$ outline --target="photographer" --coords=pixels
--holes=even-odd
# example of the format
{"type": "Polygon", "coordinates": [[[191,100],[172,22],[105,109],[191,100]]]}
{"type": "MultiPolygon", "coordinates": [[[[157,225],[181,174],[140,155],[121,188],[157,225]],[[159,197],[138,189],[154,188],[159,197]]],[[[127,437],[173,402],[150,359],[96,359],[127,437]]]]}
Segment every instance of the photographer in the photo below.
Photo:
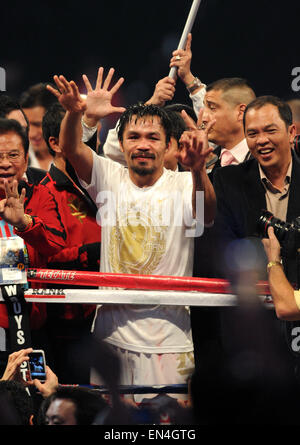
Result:
{"type": "Polygon", "coordinates": [[[281,247],[279,241],[275,235],[273,227],[268,227],[268,238],[264,238],[262,241],[269,262],[267,266],[269,285],[278,318],[285,320],[292,321],[300,320],[300,290],[295,290],[289,282],[285,274],[281,261],[281,247]]]}

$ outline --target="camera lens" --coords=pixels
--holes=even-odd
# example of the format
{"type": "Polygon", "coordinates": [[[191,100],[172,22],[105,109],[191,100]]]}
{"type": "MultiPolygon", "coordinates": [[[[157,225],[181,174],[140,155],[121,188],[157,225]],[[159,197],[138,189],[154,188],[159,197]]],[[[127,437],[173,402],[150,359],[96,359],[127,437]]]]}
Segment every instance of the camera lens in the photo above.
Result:
{"type": "Polygon", "coordinates": [[[290,230],[294,230],[292,224],[283,221],[277,218],[270,212],[266,210],[263,210],[258,222],[258,230],[260,234],[264,237],[268,237],[268,228],[273,227],[275,235],[278,238],[279,242],[283,241],[286,236],[290,230]]]}
{"type": "Polygon", "coordinates": [[[294,142],[294,148],[295,152],[299,157],[300,155],[300,136],[298,133],[295,137],[294,142]]]}

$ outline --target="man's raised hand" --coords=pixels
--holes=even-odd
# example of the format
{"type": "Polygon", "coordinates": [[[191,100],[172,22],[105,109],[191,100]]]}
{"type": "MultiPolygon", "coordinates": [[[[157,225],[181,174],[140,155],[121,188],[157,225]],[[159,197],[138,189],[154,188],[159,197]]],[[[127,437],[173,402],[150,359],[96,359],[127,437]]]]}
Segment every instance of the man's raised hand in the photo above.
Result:
{"type": "Polygon", "coordinates": [[[86,102],[81,96],[78,88],[76,84],[73,80],[69,82],[63,75],[58,76],[56,74],[53,78],[58,90],[47,84],[47,89],[55,95],[60,103],[66,111],[77,113],[84,112],[86,108],[86,102]]]}
{"type": "Polygon", "coordinates": [[[214,149],[208,145],[208,133],[210,129],[214,124],[215,120],[210,121],[205,127],[203,124],[203,115],[204,109],[201,109],[198,118],[197,123],[183,110],[181,113],[182,117],[185,122],[187,129],[182,135],[180,139],[180,151],[177,157],[179,161],[182,165],[191,169],[192,170],[203,170],[206,166],[207,158],[214,149]]]}
{"type": "Polygon", "coordinates": [[[191,65],[192,55],[191,46],[192,36],[189,32],[187,39],[186,44],[184,49],[178,49],[173,51],[171,60],[170,61],[170,67],[177,67],[177,74],[180,79],[187,85],[193,81],[194,77],[191,72],[191,65]]]}
{"type": "Polygon", "coordinates": [[[26,192],[25,188],[22,189],[21,194],[19,194],[18,189],[18,182],[15,180],[10,183],[5,179],[4,182],[6,197],[0,201],[0,215],[7,223],[12,225],[22,230],[27,226],[27,222],[24,211],[24,204],[26,192]]]}
{"type": "Polygon", "coordinates": [[[169,77],[164,77],[157,82],[154,92],[152,96],[146,103],[148,105],[152,104],[160,106],[164,106],[166,101],[170,101],[173,99],[175,92],[175,84],[176,84],[175,80],[169,77]]]}
{"type": "Polygon", "coordinates": [[[91,84],[88,78],[85,74],[82,77],[86,87],[87,91],[86,105],[86,109],[85,113],[88,118],[93,118],[100,119],[104,117],[113,113],[123,113],[126,109],[123,107],[117,107],[112,105],[112,100],[114,96],[124,82],[124,78],[121,77],[114,85],[114,86],[109,89],[115,70],[111,67],[105,79],[103,81],[104,67],[99,67],[98,72],[95,89],[93,89],[91,84]]]}

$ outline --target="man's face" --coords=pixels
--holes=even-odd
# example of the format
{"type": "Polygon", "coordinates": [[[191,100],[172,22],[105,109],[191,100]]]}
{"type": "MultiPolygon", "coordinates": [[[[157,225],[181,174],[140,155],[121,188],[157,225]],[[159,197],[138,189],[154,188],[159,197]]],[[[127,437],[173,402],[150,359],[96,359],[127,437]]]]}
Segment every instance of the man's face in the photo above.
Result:
{"type": "Polygon", "coordinates": [[[212,90],[207,92],[205,96],[204,105],[203,122],[207,125],[211,120],[215,119],[216,121],[209,131],[208,136],[209,141],[222,146],[226,146],[231,139],[233,135],[237,134],[240,130],[241,127],[238,119],[239,113],[239,108],[223,99],[223,90],[212,90]]]}
{"type": "Polygon", "coordinates": [[[165,131],[161,125],[159,116],[148,116],[136,119],[135,115],[125,127],[123,135],[123,140],[120,144],[126,160],[129,169],[140,176],[152,175],[163,169],[164,161],[164,156],[167,148],[165,131]]]}
{"type": "Polygon", "coordinates": [[[247,112],[245,120],[245,133],[249,149],[253,155],[264,169],[286,167],[289,163],[291,159],[291,147],[296,133],[294,124],[287,128],[285,123],[280,116],[277,107],[270,104],[268,104],[258,109],[251,109],[247,112]]]}
{"type": "Polygon", "coordinates": [[[75,414],[76,409],[74,404],[71,400],[65,399],[55,399],[50,405],[47,410],[46,415],[46,425],[77,425],[75,414]]]}
{"type": "Polygon", "coordinates": [[[28,160],[28,155],[25,157],[24,149],[21,137],[17,134],[13,132],[8,132],[8,133],[0,135],[0,192],[2,196],[5,190],[4,183],[4,179],[10,183],[14,180],[20,181],[24,174],[27,168],[28,160]]]}
{"type": "Polygon", "coordinates": [[[36,106],[32,108],[25,108],[23,109],[29,122],[29,140],[32,147],[35,152],[44,151],[48,151],[47,145],[43,137],[42,127],[42,123],[43,117],[46,111],[44,107],[40,106],[36,106]]]}

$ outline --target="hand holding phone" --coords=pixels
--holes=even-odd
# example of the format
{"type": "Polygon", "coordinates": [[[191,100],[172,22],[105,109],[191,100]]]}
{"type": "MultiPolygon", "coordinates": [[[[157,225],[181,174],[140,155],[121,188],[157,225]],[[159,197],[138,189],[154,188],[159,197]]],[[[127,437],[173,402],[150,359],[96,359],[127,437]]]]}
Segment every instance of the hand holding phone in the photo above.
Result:
{"type": "Polygon", "coordinates": [[[33,350],[29,355],[29,367],[31,378],[31,380],[37,379],[41,381],[45,381],[46,379],[46,366],[45,355],[43,350],[33,350]]]}

